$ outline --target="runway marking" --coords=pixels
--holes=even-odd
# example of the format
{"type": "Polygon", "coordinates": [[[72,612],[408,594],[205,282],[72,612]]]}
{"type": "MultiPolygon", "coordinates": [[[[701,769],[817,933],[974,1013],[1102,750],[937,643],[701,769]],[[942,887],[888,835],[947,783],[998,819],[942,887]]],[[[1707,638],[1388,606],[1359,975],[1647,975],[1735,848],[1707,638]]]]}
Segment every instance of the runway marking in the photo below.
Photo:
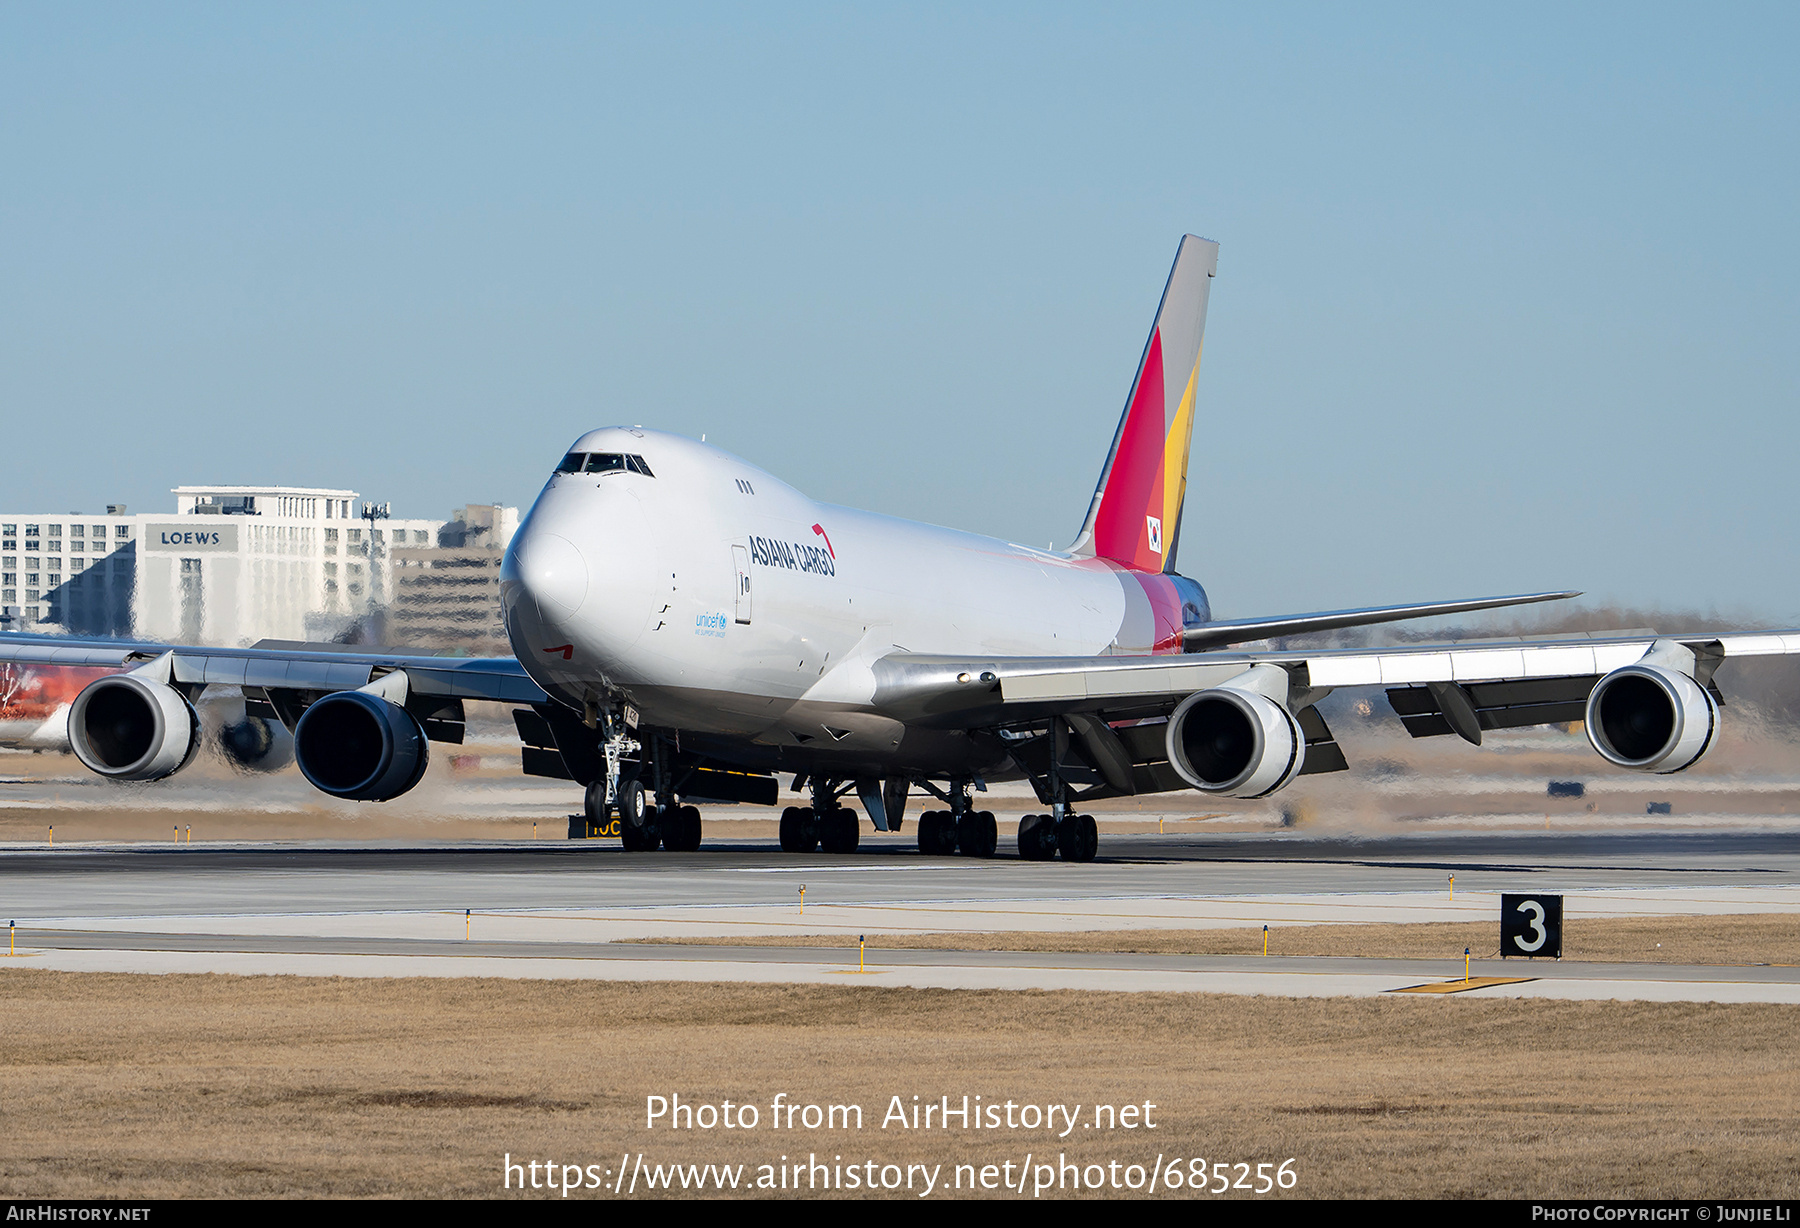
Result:
{"type": "Polygon", "coordinates": [[[1389,992],[1402,993],[1419,993],[1450,994],[1499,985],[1524,984],[1539,978],[1510,978],[1482,977],[1438,983],[1432,983],[1398,988],[1389,992]]]}

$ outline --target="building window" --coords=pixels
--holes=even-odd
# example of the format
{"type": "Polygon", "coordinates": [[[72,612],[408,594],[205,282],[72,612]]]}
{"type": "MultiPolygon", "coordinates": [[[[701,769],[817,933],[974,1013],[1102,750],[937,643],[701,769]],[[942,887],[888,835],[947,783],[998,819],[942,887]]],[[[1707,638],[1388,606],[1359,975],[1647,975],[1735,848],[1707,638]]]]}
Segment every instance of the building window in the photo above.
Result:
{"type": "Polygon", "coordinates": [[[0,566],[10,569],[17,568],[17,555],[7,555],[0,558],[0,566]]]}
{"type": "Polygon", "coordinates": [[[9,588],[0,593],[0,602],[11,604],[17,600],[16,589],[9,588]]]}
{"type": "Polygon", "coordinates": [[[48,525],[48,534],[50,537],[61,538],[63,526],[59,523],[48,525]]]}
{"type": "Polygon", "coordinates": [[[48,540],[45,548],[51,552],[60,552],[62,548],[62,542],[60,538],[52,538],[48,540]]]}
{"type": "Polygon", "coordinates": [[[85,548],[85,543],[79,539],[70,540],[69,547],[72,552],[82,552],[85,548]]]}
{"type": "Polygon", "coordinates": [[[324,541],[334,543],[338,540],[338,530],[334,528],[326,528],[324,531],[324,541]]]}
{"type": "Polygon", "coordinates": [[[335,577],[337,574],[337,564],[333,562],[329,562],[324,565],[324,572],[327,577],[335,577]]]}
{"type": "Polygon", "coordinates": [[[120,524],[122,525],[116,525],[114,534],[117,539],[129,539],[131,530],[129,526],[120,524]]]}
{"type": "Polygon", "coordinates": [[[0,536],[9,537],[17,537],[17,527],[16,523],[0,524],[0,536]]]}
{"type": "Polygon", "coordinates": [[[27,602],[36,602],[39,598],[39,591],[36,589],[26,589],[26,598],[27,602]]]}
{"type": "Polygon", "coordinates": [[[84,535],[85,526],[81,524],[71,524],[69,527],[70,536],[74,538],[82,538],[84,535]]]}
{"type": "Polygon", "coordinates": [[[49,573],[49,578],[48,587],[53,588],[60,586],[62,582],[62,576],[58,573],[49,573]]]}
{"type": "Polygon", "coordinates": [[[16,573],[0,573],[0,583],[9,586],[16,586],[18,582],[16,573]]]}
{"type": "Polygon", "coordinates": [[[40,534],[40,526],[35,524],[27,524],[25,527],[25,536],[28,538],[37,538],[40,534]]]}
{"type": "Polygon", "coordinates": [[[34,572],[26,573],[25,583],[28,585],[36,585],[40,584],[40,577],[41,573],[34,572]]]}
{"type": "Polygon", "coordinates": [[[106,536],[106,528],[104,524],[96,524],[92,526],[92,537],[103,540],[106,536]]]}

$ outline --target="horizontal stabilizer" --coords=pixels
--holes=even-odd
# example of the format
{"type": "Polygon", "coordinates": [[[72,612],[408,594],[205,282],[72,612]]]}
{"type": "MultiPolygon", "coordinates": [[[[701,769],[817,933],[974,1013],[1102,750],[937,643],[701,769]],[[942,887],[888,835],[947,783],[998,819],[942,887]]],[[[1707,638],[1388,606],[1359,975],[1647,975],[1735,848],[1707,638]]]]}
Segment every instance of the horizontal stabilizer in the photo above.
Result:
{"type": "Polygon", "coordinates": [[[1184,631],[1185,651],[1194,652],[1277,637],[1332,630],[1572,598],[1581,595],[1573,590],[1467,600],[1334,611],[1269,618],[1210,622],[1184,631]]]}

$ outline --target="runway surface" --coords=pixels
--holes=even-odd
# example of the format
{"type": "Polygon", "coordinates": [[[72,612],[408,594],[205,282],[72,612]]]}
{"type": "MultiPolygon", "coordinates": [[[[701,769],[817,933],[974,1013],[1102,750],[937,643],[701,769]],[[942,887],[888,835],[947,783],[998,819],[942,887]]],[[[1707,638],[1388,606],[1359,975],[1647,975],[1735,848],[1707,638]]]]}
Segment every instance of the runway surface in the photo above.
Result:
{"type": "MultiPolygon", "coordinates": [[[[1800,834],[1777,830],[1673,833],[1653,830],[1588,833],[1436,834],[1361,840],[1284,835],[1107,836],[1103,859],[1089,865],[921,857],[909,840],[876,838],[855,856],[784,856],[769,842],[716,843],[698,854],[624,854],[614,842],[155,845],[0,848],[0,920],[19,921],[17,966],[82,970],[777,981],[959,987],[1165,990],[1303,995],[1372,994],[1461,976],[1460,950],[1440,960],[882,950],[882,934],[1261,926],[1356,921],[1494,920],[1501,890],[1563,892],[1570,927],[1589,916],[1793,912],[1800,931],[1800,834]],[[640,945],[622,938],[742,937],[743,946],[640,945]],[[818,947],[757,947],[757,935],[818,935],[818,947]],[[875,943],[868,970],[857,972],[856,936],[875,943]]],[[[1458,995],[1800,1002],[1800,968],[1475,960],[1474,975],[1529,979],[1458,995]]]]}

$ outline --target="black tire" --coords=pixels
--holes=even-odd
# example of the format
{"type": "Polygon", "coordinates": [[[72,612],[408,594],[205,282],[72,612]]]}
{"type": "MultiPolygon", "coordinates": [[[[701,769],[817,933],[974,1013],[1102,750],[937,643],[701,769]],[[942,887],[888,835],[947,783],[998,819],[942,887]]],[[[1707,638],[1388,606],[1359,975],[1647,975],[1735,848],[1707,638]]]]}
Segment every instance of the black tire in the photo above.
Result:
{"type": "Polygon", "coordinates": [[[1046,861],[1054,858],[1058,850],[1055,826],[1050,815],[1033,814],[1021,817],[1018,832],[1018,847],[1021,858],[1032,861],[1046,861]]]}
{"type": "Polygon", "coordinates": [[[656,810],[648,804],[641,784],[635,780],[624,783],[618,791],[618,807],[622,842],[627,851],[654,851],[662,844],[662,834],[658,822],[659,816],[656,810]]]}
{"type": "Polygon", "coordinates": [[[821,851],[830,854],[841,854],[853,852],[857,846],[859,835],[856,812],[844,807],[838,807],[827,813],[819,823],[819,846],[821,851]]]}
{"type": "Polygon", "coordinates": [[[860,819],[857,811],[847,807],[840,807],[833,813],[836,825],[837,851],[841,853],[852,853],[857,850],[860,840],[860,819]]]}
{"type": "Polygon", "coordinates": [[[663,833],[663,845],[668,851],[691,852],[699,850],[701,838],[701,822],[698,810],[690,805],[677,808],[671,808],[666,811],[659,825],[663,833]]]}
{"type": "Polygon", "coordinates": [[[918,846],[921,854],[933,856],[952,855],[955,851],[955,836],[949,813],[940,811],[927,811],[920,814],[916,822],[918,846]]]}
{"type": "Polygon", "coordinates": [[[780,823],[780,839],[782,851],[798,853],[810,853],[818,847],[818,833],[811,809],[799,807],[789,807],[784,809],[780,823]]]}
{"type": "Polygon", "coordinates": [[[1093,818],[1085,815],[1067,815],[1057,827],[1057,840],[1058,850],[1065,861],[1073,862],[1091,862],[1097,854],[1097,828],[1093,818]]]}
{"type": "Polygon", "coordinates": [[[962,821],[955,829],[957,849],[963,856],[992,857],[997,849],[997,832],[995,819],[992,812],[966,812],[962,821]]]}

